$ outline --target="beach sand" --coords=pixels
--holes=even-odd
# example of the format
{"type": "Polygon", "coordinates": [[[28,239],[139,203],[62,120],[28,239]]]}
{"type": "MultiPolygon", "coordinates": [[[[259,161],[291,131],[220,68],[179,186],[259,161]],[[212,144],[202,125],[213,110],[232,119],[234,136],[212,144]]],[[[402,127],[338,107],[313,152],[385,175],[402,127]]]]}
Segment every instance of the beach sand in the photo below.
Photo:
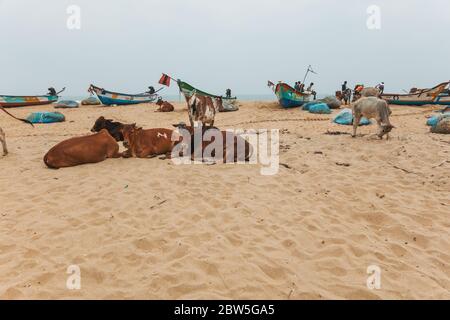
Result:
{"type": "MultiPolygon", "coordinates": [[[[396,126],[389,141],[381,141],[369,134],[376,132],[376,125],[359,128],[359,132],[367,135],[353,139],[348,135],[325,135],[326,130],[351,133],[351,126],[338,126],[328,121],[303,121],[307,118],[331,119],[332,115],[313,115],[297,109],[283,110],[275,102],[243,102],[239,112],[217,114],[215,125],[221,128],[280,128],[280,168],[278,174],[271,176],[260,175],[261,165],[174,165],[170,160],[150,159],[109,159],[101,163],[56,170],[46,168],[41,158],[55,144],[70,137],[88,134],[96,118],[102,115],[127,123],[134,122],[146,128],[159,127],[171,128],[171,124],[188,120],[185,103],[176,103],[174,113],[154,113],[155,105],[112,107],[86,107],[62,111],[67,119],[65,123],[29,126],[0,113],[0,125],[6,133],[10,154],[0,158],[0,299],[78,299],[361,299],[450,299],[450,162],[450,136],[431,134],[425,124],[428,108],[394,107],[391,122],[396,126]],[[81,290],[66,289],[67,267],[78,264],[81,271],[81,290]],[[381,288],[372,290],[367,287],[367,268],[373,264],[381,269],[381,288]]],[[[52,106],[9,109],[15,115],[23,117],[34,111],[55,111],[52,106]]]]}

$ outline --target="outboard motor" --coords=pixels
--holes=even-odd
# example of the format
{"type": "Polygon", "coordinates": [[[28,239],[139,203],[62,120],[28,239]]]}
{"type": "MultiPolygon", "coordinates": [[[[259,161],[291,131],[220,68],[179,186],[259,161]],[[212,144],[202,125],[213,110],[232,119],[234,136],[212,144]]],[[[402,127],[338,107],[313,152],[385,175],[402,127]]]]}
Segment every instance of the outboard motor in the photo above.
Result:
{"type": "Polygon", "coordinates": [[[56,90],[54,89],[56,88],[51,87],[49,88],[48,89],[48,95],[52,96],[56,96],[57,94],[56,90]]]}

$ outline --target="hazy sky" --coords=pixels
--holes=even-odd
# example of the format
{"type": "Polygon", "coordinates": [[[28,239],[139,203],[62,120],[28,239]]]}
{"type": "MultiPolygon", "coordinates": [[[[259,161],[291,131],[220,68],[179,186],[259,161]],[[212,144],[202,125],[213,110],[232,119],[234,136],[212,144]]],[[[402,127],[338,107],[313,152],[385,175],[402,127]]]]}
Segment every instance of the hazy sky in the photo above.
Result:
{"type": "MultiPolygon", "coordinates": [[[[352,85],[358,81],[372,86],[381,81],[386,82],[386,91],[397,91],[415,86],[428,87],[450,79],[450,0],[345,0],[147,0],[0,0],[0,67],[0,94],[44,94],[48,86],[67,87],[66,95],[84,95],[89,84],[93,83],[111,90],[130,92],[142,92],[147,86],[156,84],[162,72],[184,80],[205,90],[221,94],[228,86],[237,94],[271,94],[266,86],[267,80],[293,82],[302,78],[309,63],[318,73],[307,80],[315,82],[317,92],[334,92],[345,79],[352,85]],[[366,23],[369,15],[366,11],[370,5],[378,5],[381,10],[381,30],[368,30],[366,23]],[[69,15],[66,11],[69,5],[78,5],[81,10],[81,30],[69,30],[66,23],[69,15]]],[[[177,86],[172,86],[165,94],[177,94],[177,86]]]]}

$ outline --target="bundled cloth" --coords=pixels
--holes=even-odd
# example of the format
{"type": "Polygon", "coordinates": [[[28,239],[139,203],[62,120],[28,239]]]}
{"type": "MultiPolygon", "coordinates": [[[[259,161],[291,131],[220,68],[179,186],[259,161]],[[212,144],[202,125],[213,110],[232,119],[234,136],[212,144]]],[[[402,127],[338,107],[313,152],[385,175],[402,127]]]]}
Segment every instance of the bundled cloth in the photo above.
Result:
{"type": "Polygon", "coordinates": [[[432,133],[445,134],[450,134],[450,117],[442,117],[435,126],[432,126],[430,130],[432,133]]]}
{"type": "Polygon", "coordinates": [[[32,123],[48,123],[63,122],[65,121],[65,117],[62,113],[58,112],[38,112],[30,114],[26,119],[32,123]]]}
{"type": "Polygon", "coordinates": [[[89,97],[81,101],[81,104],[84,105],[99,105],[101,104],[99,100],[96,98],[92,96],[90,97],[89,97]]]}
{"type": "Polygon", "coordinates": [[[432,116],[429,118],[428,119],[426,124],[429,126],[433,127],[437,125],[437,124],[441,119],[450,117],[450,112],[448,112],[441,114],[432,116]]]}
{"type": "Polygon", "coordinates": [[[331,113],[331,109],[329,108],[327,104],[323,103],[319,103],[311,105],[307,108],[310,113],[319,114],[329,114],[331,113]]]}
{"type": "Polygon", "coordinates": [[[302,109],[308,111],[309,111],[309,108],[314,105],[321,103],[322,102],[320,102],[316,100],[310,102],[308,102],[302,105],[302,109]]]}
{"type": "MultiPolygon", "coordinates": [[[[339,112],[333,120],[333,122],[342,125],[352,125],[353,123],[353,117],[352,110],[348,108],[346,108],[339,112]]],[[[370,125],[371,121],[365,117],[361,117],[359,125],[370,125]]]]}
{"type": "Polygon", "coordinates": [[[61,100],[63,101],[58,101],[54,106],[54,108],[78,108],[79,106],[78,102],[71,100],[61,100]]]}

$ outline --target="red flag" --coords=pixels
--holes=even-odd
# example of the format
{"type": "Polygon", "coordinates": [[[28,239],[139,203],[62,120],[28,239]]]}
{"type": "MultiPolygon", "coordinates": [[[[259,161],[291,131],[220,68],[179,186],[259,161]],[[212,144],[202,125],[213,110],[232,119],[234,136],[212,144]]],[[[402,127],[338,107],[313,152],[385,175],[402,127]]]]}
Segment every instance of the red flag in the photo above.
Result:
{"type": "Polygon", "coordinates": [[[167,75],[163,73],[162,76],[159,81],[160,84],[164,85],[169,87],[170,85],[170,80],[171,78],[167,75]]]}

